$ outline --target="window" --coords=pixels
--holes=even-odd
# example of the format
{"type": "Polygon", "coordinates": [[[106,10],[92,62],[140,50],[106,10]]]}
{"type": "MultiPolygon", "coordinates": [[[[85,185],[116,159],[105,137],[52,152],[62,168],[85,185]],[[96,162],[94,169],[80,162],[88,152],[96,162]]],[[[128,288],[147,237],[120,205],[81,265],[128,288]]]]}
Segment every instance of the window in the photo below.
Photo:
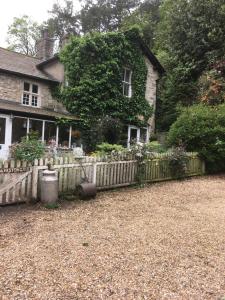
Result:
{"type": "Polygon", "coordinates": [[[26,118],[22,118],[14,117],[12,121],[12,143],[21,142],[22,137],[26,136],[27,134],[27,120],[26,118]]]}
{"type": "Polygon", "coordinates": [[[59,126],[58,141],[58,146],[61,147],[69,147],[69,139],[70,131],[70,127],[65,125],[66,126],[61,125],[63,126],[59,126]]]}
{"type": "Polygon", "coordinates": [[[24,82],[24,88],[22,100],[23,105],[25,105],[37,107],[38,105],[38,85],[29,83],[28,82],[24,82]]]}
{"type": "Polygon", "coordinates": [[[132,125],[128,126],[128,137],[127,146],[129,147],[133,144],[138,143],[136,142],[147,143],[149,139],[149,128],[141,128],[134,126],[130,126],[132,125]]]}
{"type": "Polygon", "coordinates": [[[46,121],[45,124],[44,140],[47,145],[49,145],[52,140],[56,141],[56,132],[57,134],[56,124],[54,122],[50,122],[46,121]]]}
{"type": "Polygon", "coordinates": [[[124,70],[123,87],[123,95],[130,98],[132,95],[132,84],[131,86],[132,71],[129,69],[125,68],[124,70]]]}

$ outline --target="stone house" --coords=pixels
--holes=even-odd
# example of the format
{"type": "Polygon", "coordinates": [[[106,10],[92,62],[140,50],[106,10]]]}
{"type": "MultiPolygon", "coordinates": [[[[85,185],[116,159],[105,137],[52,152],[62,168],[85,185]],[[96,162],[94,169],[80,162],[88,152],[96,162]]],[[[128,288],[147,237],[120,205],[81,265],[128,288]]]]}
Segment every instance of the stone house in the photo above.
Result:
{"type": "MultiPolygon", "coordinates": [[[[67,148],[75,147],[78,143],[76,133],[76,129],[71,126],[59,126],[57,120],[61,118],[73,120],[78,120],[80,116],[75,116],[68,113],[61,103],[54,98],[52,91],[55,87],[64,83],[64,68],[57,56],[53,56],[54,40],[49,37],[47,31],[43,31],[42,37],[37,44],[37,57],[32,57],[17,53],[6,49],[0,48],[0,160],[8,157],[10,146],[14,143],[18,142],[32,130],[37,131],[40,139],[48,145],[53,139],[58,147],[67,148]]],[[[146,46],[142,45],[143,52],[148,70],[148,74],[146,80],[146,99],[155,109],[156,103],[156,93],[157,81],[164,70],[156,58],[146,46]]],[[[148,127],[144,128],[138,128],[130,124],[128,127],[128,146],[132,139],[148,141],[150,133],[154,131],[154,115],[149,122],[148,127]]],[[[129,97],[132,90],[132,70],[124,69],[123,94],[129,97]]]]}

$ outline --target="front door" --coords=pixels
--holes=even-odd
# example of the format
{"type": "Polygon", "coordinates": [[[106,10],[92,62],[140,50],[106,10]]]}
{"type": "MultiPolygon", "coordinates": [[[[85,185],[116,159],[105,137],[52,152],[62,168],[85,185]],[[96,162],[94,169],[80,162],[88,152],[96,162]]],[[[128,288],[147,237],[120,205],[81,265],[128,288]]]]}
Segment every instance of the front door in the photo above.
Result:
{"type": "Polygon", "coordinates": [[[4,115],[0,114],[0,159],[7,159],[9,154],[9,147],[11,144],[11,136],[12,124],[11,119],[8,115],[4,115]]]}

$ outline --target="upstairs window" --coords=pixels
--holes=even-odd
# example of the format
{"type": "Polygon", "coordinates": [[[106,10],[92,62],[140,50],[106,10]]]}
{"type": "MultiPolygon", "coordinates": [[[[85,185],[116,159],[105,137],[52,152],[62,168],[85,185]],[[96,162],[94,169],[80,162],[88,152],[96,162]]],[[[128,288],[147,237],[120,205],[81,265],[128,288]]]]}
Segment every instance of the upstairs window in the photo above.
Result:
{"type": "Polygon", "coordinates": [[[28,82],[24,82],[23,95],[22,100],[22,104],[25,105],[29,106],[38,107],[38,94],[39,90],[38,85],[29,83],[28,82]]]}
{"type": "Polygon", "coordinates": [[[124,69],[123,86],[123,95],[130,98],[131,96],[132,98],[132,71],[130,69],[126,68],[124,69]]]}

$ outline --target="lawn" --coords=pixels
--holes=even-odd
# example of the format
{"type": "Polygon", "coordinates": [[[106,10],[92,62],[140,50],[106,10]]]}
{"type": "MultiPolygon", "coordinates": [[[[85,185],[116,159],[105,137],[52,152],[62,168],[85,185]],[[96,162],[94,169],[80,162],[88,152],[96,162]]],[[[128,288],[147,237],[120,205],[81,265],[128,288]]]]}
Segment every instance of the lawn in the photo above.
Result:
{"type": "Polygon", "coordinates": [[[225,176],[197,178],[178,182],[159,183],[140,189],[132,188],[99,193],[96,200],[88,202],[64,202],[58,210],[45,210],[41,205],[5,207],[0,208],[0,300],[41,299],[45,300],[106,299],[197,299],[225,299],[225,176]]]}

